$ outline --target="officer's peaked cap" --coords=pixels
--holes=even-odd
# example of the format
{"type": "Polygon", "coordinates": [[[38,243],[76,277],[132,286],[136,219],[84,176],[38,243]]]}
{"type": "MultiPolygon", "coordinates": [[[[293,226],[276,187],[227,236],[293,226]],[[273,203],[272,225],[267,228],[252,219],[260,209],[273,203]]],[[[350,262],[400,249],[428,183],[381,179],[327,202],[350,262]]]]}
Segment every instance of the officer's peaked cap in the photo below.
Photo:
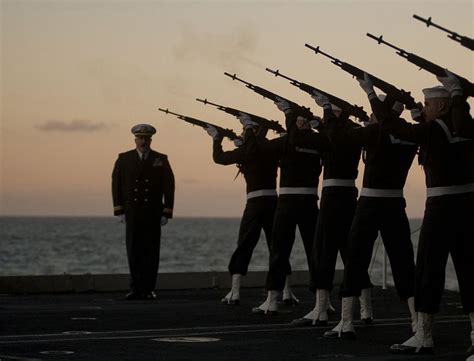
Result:
{"type": "Polygon", "coordinates": [[[150,137],[156,133],[156,129],[152,126],[147,124],[139,124],[132,127],[131,132],[136,136],[150,136],[150,137]]]}
{"type": "Polygon", "coordinates": [[[451,94],[450,93],[447,89],[442,86],[441,87],[440,85],[429,88],[422,89],[425,99],[440,98],[450,98],[451,94]]]}

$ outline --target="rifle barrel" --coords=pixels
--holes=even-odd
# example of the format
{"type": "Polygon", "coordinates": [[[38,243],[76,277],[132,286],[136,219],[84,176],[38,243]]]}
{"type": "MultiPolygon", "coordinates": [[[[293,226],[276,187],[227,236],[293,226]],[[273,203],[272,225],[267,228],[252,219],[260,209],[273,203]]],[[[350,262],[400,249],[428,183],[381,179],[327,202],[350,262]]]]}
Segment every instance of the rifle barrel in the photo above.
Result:
{"type": "Polygon", "coordinates": [[[366,35],[371,38],[375,40],[380,44],[384,44],[402,53],[406,52],[402,49],[384,40],[382,35],[381,35],[378,37],[375,36],[369,33],[366,34],[366,35]]]}

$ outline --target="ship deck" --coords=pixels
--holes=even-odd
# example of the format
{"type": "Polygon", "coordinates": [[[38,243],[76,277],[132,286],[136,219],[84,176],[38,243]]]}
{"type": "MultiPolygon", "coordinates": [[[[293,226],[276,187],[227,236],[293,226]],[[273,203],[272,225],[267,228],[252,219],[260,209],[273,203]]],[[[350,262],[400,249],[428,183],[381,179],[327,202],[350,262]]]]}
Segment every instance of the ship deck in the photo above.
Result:
{"type": "MultiPolygon", "coordinates": [[[[468,317],[462,313],[458,293],[446,291],[443,297],[442,307],[435,324],[435,356],[400,356],[389,353],[388,348],[393,343],[398,343],[406,339],[410,333],[410,321],[407,307],[399,301],[394,289],[383,290],[377,286],[373,292],[373,301],[375,322],[367,327],[356,321],[357,340],[330,340],[323,338],[323,333],[335,325],[340,316],[332,315],[328,327],[294,327],[289,323],[295,318],[301,317],[313,307],[314,298],[305,287],[294,287],[294,292],[300,299],[300,305],[293,307],[283,307],[278,315],[271,316],[253,315],[250,308],[259,304],[265,297],[264,290],[260,286],[241,289],[241,306],[225,306],[219,300],[227,290],[219,289],[159,290],[155,301],[125,301],[123,292],[99,292],[28,294],[0,294],[0,360],[75,360],[100,361],[137,360],[143,361],[200,360],[272,360],[410,360],[464,360],[469,341],[470,324],[468,317]]],[[[336,289],[331,298],[336,309],[340,309],[336,289]]]]}

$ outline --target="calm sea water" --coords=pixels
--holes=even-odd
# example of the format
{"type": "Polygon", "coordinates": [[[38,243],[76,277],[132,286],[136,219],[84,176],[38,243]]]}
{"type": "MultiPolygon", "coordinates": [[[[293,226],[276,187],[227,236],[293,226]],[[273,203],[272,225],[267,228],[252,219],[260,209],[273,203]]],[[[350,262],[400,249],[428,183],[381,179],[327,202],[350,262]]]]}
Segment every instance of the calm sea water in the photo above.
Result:
{"type": "MultiPolygon", "coordinates": [[[[124,225],[120,224],[112,217],[0,217],[0,276],[15,275],[82,274],[128,273],[124,236],[124,225]]],[[[163,228],[161,247],[160,272],[226,271],[229,259],[235,247],[240,220],[236,218],[176,218],[163,228]]],[[[249,271],[266,271],[268,263],[268,252],[263,234],[254,252],[249,271]]],[[[373,284],[382,284],[382,271],[383,247],[376,243],[370,272],[373,284]]],[[[307,266],[301,239],[298,232],[291,258],[292,267],[296,270],[306,270],[307,266]]],[[[451,260],[447,266],[446,288],[456,290],[457,283],[451,260]]],[[[411,219],[412,237],[415,249],[418,241],[418,230],[421,220],[411,219]]],[[[342,262],[338,259],[338,268],[342,268],[342,262]]],[[[389,285],[393,281],[389,270],[389,285]]]]}

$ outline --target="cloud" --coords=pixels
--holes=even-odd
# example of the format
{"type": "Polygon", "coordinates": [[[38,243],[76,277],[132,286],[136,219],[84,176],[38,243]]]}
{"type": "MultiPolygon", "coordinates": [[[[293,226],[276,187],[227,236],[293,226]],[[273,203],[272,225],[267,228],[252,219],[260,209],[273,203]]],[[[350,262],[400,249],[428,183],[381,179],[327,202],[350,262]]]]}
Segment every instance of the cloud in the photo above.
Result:
{"type": "Polygon", "coordinates": [[[36,126],[36,128],[42,131],[47,131],[70,132],[93,132],[106,130],[110,128],[110,126],[102,122],[94,122],[90,120],[86,119],[75,119],[70,121],[50,120],[47,121],[42,124],[36,126]]]}

